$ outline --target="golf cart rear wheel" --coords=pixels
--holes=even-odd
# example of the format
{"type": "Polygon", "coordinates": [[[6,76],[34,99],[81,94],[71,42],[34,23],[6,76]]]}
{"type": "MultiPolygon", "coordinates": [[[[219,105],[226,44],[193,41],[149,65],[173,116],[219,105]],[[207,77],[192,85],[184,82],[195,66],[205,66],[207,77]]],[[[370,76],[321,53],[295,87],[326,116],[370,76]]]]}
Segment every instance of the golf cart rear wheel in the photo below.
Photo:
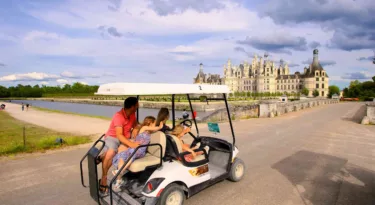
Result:
{"type": "Polygon", "coordinates": [[[182,205],[184,202],[185,198],[185,194],[181,186],[177,184],[171,184],[165,188],[161,194],[160,199],[158,205],[182,205]]]}
{"type": "Polygon", "coordinates": [[[229,175],[229,180],[236,182],[240,181],[243,177],[245,172],[245,166],[244,162],[240,159],[239,158],[235,158],[234,162],[232,164],[231,169],[229,175]]]}

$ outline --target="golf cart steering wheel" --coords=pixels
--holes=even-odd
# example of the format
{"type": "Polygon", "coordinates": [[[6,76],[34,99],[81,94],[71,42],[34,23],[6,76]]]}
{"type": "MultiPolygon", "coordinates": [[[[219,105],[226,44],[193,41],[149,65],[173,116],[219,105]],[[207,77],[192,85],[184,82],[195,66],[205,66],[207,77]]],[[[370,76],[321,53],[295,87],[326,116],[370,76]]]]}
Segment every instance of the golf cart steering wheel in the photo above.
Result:
{"type": "Polygon", "coordinates": [[[193,123],[192,122],[191,120],[187,119],[185,120],[184,120],[179,124],[182,125],[186,126],[190,128],[191,128],[193,123]]]}

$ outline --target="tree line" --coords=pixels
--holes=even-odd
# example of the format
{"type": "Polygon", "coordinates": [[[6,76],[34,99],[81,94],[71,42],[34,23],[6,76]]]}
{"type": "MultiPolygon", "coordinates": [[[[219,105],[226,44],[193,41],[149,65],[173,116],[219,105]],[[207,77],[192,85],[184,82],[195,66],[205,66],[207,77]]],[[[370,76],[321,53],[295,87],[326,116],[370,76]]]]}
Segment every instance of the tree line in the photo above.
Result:
{"type": "Polygon", "coordinates": [[[85,85],[77,82],[72,85],[66,84],[63,86],[50,86],[42,85],[44,86],[34,85],[36,86],[24,85],[18,84],[17,86],[13,86],[9,87],[0,86],[0,98],[17,97],[44,97],[50,95],[57,95],[55,96],[62,95],[92,95],[97,91],[99,86],[85,85]]]}
{"type": "Polygon", "coordinates": [[[375,98],[375,76],[373,76],[372,79],[372,81],[369,81],[361,82],[357,80],[351,82],[349,86],[349,87],[344,89],[343,92],[344,97],[351,98],[358,98],[361,100],[373,100],[371,99],[375,98]]]}

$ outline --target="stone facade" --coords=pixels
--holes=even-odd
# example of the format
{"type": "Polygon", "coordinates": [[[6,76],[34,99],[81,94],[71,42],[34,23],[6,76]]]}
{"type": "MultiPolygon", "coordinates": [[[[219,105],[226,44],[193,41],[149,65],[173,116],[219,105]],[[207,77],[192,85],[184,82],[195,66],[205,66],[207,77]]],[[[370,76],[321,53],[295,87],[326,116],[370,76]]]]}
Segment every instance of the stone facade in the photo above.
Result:
{"type": "Polygon", "coordinates": [[[200,70],[193,82],[196,84],[211,84],[216,85],[223,84],[228,85],[232,92],[241,92],[262,93],[267,92],[274,93],[278,92],[285,93],[299,93],[305,86],[309,91],[309,96],[311,96],[314,90],[319,90],[319,96],[328,96],[329,78],[326,72],[320,64],[318,58],[318,51],[316,48],[313,52],[313,62],[307,67],[305,67],[303,73],[297,72],[290,74],[290,70],[288,64],[281,60],[279,67],[276,67],[274,62],[268,60],[268,54],[263,55],[265,56],[259,58],[255,55],[251,63],[245,62],[237,66],[233,65],[230,59],[223,68],[224,74],[223,78],[220,78],[220,75],[208,74],[207,76],[203,71],[203,65],[201,64],[200,70]]]}

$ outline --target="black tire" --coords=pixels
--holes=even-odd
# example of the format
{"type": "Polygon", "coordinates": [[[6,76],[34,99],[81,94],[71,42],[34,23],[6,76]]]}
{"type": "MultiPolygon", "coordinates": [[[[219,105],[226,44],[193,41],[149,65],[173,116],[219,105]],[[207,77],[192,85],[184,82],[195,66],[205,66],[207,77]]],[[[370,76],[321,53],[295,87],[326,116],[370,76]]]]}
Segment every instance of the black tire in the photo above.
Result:
{"type": "Polygon", "coordinates": [[[234,162],[232,164],[228,179],[231,181],[236,182],[240,181],[243,177],[245,173],[246,168],[244,163],[241,159],[237,158],[235,158],[234,162]],[[242,173],[240,170],[238,169],[242,169],[242,173]]]}
{"type": "Polygon", "coordinates": [[[179,204],[182,205],[183,205],[186,197],[183,189],[180,185],[176,184],[171,184],[166,187],[161,194],[158,202],[157,205],[166,205],[169,199],[171,198],[169,198],[172,194],[176,194],[180,195],[181,199],[180,197],[181,200],[179,204]]]}

